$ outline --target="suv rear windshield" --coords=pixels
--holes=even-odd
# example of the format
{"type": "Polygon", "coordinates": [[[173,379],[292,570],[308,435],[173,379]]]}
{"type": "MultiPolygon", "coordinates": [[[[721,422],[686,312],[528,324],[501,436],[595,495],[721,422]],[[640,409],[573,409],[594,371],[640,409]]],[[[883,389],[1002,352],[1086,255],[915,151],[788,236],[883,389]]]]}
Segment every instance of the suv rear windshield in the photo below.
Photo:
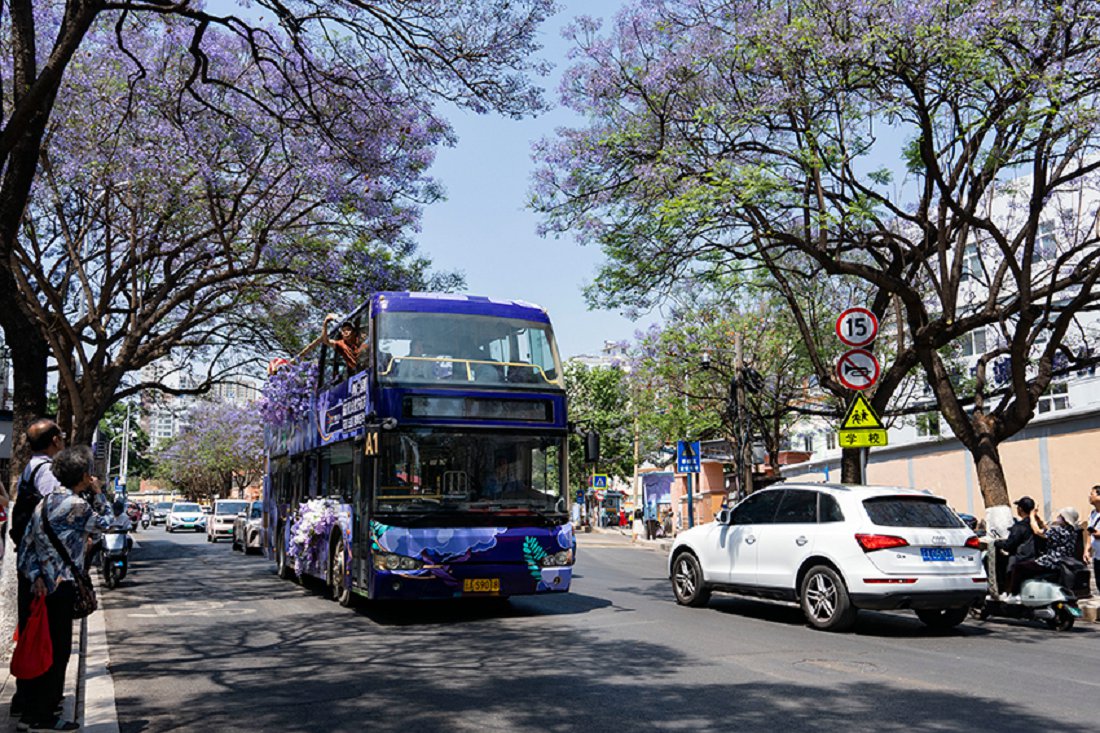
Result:
{"type": "Polygon", "coordinates": [[[936,528],[960,528],[964,526],[960,519],[948,508],[945,501],[933,497],[897,496],[866,499],[863,503],[868,515],[873,523],[880,526],[936,528]]]}

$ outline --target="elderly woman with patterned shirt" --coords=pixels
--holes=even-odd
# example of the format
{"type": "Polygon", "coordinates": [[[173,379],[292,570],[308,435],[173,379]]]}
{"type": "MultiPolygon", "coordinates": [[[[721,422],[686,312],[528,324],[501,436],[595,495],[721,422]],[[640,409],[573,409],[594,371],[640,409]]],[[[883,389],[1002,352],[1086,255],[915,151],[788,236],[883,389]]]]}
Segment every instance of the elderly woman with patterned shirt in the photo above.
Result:
{"type": "Polygon", "coordinates": [[[1002,599],[1011,602],[1017,601],[1024,580],[1042,575],[1058,567],[1063,558],[1075,558],[1079,531],[1078,527],[1079,515],[1076,509],[1069,507],[1061,509],[1050,525],[1044,526],[1037,510],[1033,510],[1029,517],[1032,529],[1035,535],[1044,539],[1044,551],[1033,559],[1019,562],[1014,566],[1011,575],[1011,593],[1002,599]]]}
{"type": "Polygon", "coordinates": [[[54,457],[51,469],[61,485],[42,500],[32,518],[20,546],[18,562],[19,573],[31,584],[32,596],[45,596],[49,628],[53,649],[53,663],[46,673],[27,682],[22,691],[25,696],[20,730],[77,730],[79,725],[61,719],[57,712],[62,697],[66,670],[72,646],[72,616],[75,593],[72,572],[68,563],[58,552],[43,525],[43,516],[76,567],[83,567],[86,540],[91,533],[104,531],[110,524],[110,510],[93,473],[93,454],[87,446],[74,446],[61,451],[54,457]]]}

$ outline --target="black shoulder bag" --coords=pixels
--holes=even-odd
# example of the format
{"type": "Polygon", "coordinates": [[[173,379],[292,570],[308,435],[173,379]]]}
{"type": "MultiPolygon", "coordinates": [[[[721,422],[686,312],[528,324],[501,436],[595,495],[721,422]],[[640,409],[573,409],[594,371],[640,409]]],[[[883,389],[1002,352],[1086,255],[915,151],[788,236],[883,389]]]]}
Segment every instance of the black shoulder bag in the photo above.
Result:
{"type": "Polygon", "coordinates": [[[73,607],[73,619],[79,619],[84,618],[98,609],[98,602],[96,593],[89,574],[84,570],[76,565],[65,547],[60,541],[49,522],[47,501],[43,500],[41,518],[43,529],[57,552],[69,568],[73,576],[75,591],[75,597],[73,607]]]}

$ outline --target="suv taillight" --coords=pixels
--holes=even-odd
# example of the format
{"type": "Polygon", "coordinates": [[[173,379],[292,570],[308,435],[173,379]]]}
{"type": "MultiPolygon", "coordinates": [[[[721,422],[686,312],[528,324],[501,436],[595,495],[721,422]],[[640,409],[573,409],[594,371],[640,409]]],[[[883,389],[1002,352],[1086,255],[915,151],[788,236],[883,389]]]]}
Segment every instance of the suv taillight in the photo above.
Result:
{"type": "Polygon", "coordinates": [[[855,538],[865,552],[908,546],[908,542],[902,538],[894,536],[873,534],[856,534],[855,538]]]}
{"type": "Polygon", "coordinates": [[[980,539],[976,536],[970,536],[965,542],[965,546],[969,548],[980,549],[980,539]]]}

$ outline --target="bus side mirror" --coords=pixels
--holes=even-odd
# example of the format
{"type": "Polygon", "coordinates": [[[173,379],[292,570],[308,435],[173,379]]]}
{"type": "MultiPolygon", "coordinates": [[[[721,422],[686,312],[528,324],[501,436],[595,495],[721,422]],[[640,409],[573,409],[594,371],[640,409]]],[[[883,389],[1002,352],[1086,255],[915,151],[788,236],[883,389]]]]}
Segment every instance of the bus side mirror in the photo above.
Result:
{"type": "Polygon", "coordinates": [[[594,431],[587,431],[584,436],[584,459],[586,463],[597,463],[600,458],[600,437],[598,432],[594,431]]]}

